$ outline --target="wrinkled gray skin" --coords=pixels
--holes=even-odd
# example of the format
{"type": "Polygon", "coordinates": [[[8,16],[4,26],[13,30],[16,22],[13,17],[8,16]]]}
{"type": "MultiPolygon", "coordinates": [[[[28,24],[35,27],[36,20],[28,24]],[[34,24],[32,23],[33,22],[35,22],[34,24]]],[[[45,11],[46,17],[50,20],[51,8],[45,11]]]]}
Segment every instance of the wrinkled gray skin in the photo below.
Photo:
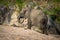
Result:
{"type": "Polygon", "coordinates": [[[38,9],[33,9],[31,12],[30,18],[31,16],[32,26],[34,26],[39,27],[43,34],[45,34],[43,33],[47,34],[47,17],[44,13],[44,12],[38,9]]]}
{"type": "Polygon", "coordinates": [[[47,22],[47,16],[40,10],[36,8],[35,8],[31,10],[30,8],[26,8],[28,9],[22,10],[22,11],[18,17],[18,21],[20,18],[28,18],[28,29],[31,29],[32,26],[39,27],[39,28],[42,32],[40,33],[47,34],[47,26],[46,28],[47,22]]]}

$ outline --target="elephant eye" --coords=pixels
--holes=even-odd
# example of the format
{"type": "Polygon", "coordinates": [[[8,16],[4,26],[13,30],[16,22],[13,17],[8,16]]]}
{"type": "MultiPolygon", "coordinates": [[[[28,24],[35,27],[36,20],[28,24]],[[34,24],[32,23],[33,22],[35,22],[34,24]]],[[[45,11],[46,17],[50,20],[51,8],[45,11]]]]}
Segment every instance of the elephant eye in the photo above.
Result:
{"type": "Polygon", "coordinates": [[[20,15],[20,18],[24,18],[24,15],[20,15]]]}

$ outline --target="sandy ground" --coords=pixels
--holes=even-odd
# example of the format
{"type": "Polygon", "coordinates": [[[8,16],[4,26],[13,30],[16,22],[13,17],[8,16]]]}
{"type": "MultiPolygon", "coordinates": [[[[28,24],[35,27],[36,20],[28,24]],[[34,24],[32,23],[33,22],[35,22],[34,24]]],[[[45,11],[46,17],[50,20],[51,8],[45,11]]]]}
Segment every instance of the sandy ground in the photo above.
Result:
{"type": "Polygon", "coordinates": [[[16,27],[10,26],[4,26],[0,25],[0,40],[60,40],[60,37],[57,37],[57,38],[51,35],[48,36],[48,35],[43,34],[36,32],[32,30],[26,29],[26,30],[23,28],[16,27]]]}

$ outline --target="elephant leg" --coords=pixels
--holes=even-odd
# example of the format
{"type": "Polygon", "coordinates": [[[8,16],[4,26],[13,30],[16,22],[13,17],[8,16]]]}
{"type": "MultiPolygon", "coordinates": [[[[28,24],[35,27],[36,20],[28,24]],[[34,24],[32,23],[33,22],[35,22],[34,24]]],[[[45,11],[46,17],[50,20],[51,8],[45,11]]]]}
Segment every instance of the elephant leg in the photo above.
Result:
{"type": "Polygon", "coordinates": [[[32,25],[31,21],[32,20],[28,19],[28,29],[31,29],[32,25]]]}
{"type": "Polygon", "coordinates": [[[47,26],[47,22],[45,20],[42,25],[43,25],[42,29],[42,33],[48,35],[48,31],[47,33],[48,29],[47,26]]]}

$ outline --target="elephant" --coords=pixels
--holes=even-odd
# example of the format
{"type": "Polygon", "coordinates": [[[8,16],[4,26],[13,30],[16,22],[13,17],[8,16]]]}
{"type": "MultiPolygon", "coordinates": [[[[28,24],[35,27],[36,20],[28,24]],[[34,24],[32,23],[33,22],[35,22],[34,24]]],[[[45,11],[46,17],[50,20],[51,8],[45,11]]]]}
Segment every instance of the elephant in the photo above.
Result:
{"type": "Polygon", "coordinates": [[[41,31],[41,33],[46,34],[47,34],[47,25],[46,27],[47,23],[47,19],[48,20],[46,15],[42,10],[38,9],[39,7],[36,8],[36,7],[32,9],[30,8],[28,8],[22,11],[20,14],[18,19],[24,18],[28,18],[28,22],[27,20],[28,24],[28,27],[26,28],[31,29],[33,27],[31,26],[39,27],[39,28],[41,31]]]}

